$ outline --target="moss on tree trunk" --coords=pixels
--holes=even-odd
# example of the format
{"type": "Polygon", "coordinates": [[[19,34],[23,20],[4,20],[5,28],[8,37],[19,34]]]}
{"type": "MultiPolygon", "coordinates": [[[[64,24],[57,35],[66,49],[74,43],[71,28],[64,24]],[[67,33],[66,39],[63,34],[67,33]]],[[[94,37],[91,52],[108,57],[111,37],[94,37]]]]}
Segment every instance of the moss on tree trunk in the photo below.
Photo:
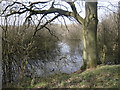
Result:
{"type": "Polygon", "coordinates": [[[84,21],[83,36],[84,40],[83,38],[84,42],[84,49],[83,54],[84,64],[88,66],[87,67],[91,68],[95,68],[97,65],[98,54],[97,49],[97,26],[98,22],[97,15],[97,2],[86,2],[85,6],[86,10],[86,16],[84,21]]]}

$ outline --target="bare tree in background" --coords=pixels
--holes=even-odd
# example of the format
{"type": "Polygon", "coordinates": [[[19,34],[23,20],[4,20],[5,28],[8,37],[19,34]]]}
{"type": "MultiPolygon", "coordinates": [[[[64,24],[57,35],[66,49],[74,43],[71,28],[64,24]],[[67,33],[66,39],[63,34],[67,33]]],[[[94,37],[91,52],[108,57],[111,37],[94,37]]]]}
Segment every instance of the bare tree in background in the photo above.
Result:
{"type": "Polygon", "coordinates": [[[12,4],[7,6],[5,10],[4,9],[3,14],[6,14],[6,17],[16,14],[20,14],[19,15],[24,13],[28,13],[28,18],[27,16],[26,20],[32,20],[32,17],[36,15],[41,15],[40,22],[44,19],[50,14],[55,14],[55,16],[51,19],[47,20],[45,24],[42,25],[40,24],[37,25],[37,28],[34,34],[35,35],[37,31],[38,31],[43,28],[48,28],[45,26],[54,20],[61,16],[72,17],[77,20],[78,23],[83,25],[84,37],[84,45],[83,58],[86,66],[86,63],[88,67],[92,68],[96,67],[98,58],[97,47],[97,25],[98,21],[97,12],[97,0],[92,1],[94,2],[89,2],[89,0],[85,0],[85,8],[86,14],[85,18],[82,18],[77,10],[77,8],[75,4],[76,0],[71,2],[61,0],[63,1],[60,2],[63,2],[69,5],[70,6],[72,11],[69,11],[68,8],[61,3],[59,5],[57,4],[53,1],[52,3],[50,2],[35,2],[31,3],[28,5],[25,4],[20,2],[15,2],[12,4]],[[46,9],[42,7],[47,7],[46,3],[51,3],[51,6],[47,9],[46,9]],[[65,10],[61,8],[56,8],[55,6],[57,5],[66,8],[66,10],[65,10]],[[19,5],[19,8],[17,10],[13,10],[15,5],[19,5]]]}
{"type": "Polygon", "coordinates": [[[115,9],[117,9],[116,11],[110,10],[107,6],[106,8],[111,11],[106,13],[109,15],[107,17],[107,14],[105,18],[103,18],[103,20],[99,23],[98,32],[98,40],[99,38],[98,45],[99,53],[101,62],[100,63],[102,62],[102,64],[119,64],[119,55],[120,57],[119,52],[120,52],[119,47],[119,29],[120,31],[119,26],[120,26],[119,23],[120,19],[119,18],[119,3],[118,5],[114,5],[111,3],[110,2],[110,6],[115,9]]]}

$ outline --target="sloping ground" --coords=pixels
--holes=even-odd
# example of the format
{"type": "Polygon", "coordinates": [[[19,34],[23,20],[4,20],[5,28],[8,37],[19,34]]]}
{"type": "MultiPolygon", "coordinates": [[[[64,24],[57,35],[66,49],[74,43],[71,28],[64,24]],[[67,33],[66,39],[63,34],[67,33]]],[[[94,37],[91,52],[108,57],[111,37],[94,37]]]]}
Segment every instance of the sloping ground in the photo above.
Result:
{"type": "Polygon", "coordinates": [[[48,77],[41,78],[37,78],[35,81],[36,84],[32,87],[35,88],[91,88],[89,87],[95,88],[93,87],[98,88],[120,88],[120,65],[107,65],[105,66],[98,66],[96,69],[92,70],[87,70],[81,73],[80,72],[80,71],[74,73],[69,75],[65,74],[62,74],[52,75],[48,77]]]}

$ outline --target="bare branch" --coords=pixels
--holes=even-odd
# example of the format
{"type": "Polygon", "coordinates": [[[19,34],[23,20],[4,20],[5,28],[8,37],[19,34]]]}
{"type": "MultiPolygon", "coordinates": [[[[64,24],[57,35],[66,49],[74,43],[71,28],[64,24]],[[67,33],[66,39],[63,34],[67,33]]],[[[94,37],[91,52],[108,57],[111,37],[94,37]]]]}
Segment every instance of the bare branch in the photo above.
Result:
{"type": "Polygon", "coordinates": [[[47,1],[40,1],[31,3],[30,6],[37,4],[44,4],[50,2],[51,0],[47,1]]]}
{"type": "Polygon", "coordinates": [[[58,36],[57,36],[52,32],[51,31],[48,27],[45,26],[45,27],[49,32],[50,34],[56,38],[58,39],[56,40],[59,40],[58,36]]]}
{"type": "Polygon", "coordinates": [[[42,25],[41,26],[38,30],[37,28],[33,35],[34,36],[35,36],[37,32],[43,28],[48,24],[60,16],[60,14],[59,14],[53,18],[45,23],[46,24],[42,25]]]}
{"type": "Polygon", "coordinates": [[[74,13],[78,13],[77,12],[74,2],[67,2],[71,7],[74,13]]]}
{"type": "Polygon", "coordinates": [[[37,10],[33,9],[33,5],[40,3],[42,2],[38,2],[32,3],[28,6],[27,6],[22,3],[18,2],[14,2],[12,5],[8,5],[4,11],[3,14],[6,10],[7,11],[8,8],[11,7],[16,4],[22,5],[24,8],[25,9],[21,11],[21,7],[18,11],[15,11],[11,13],[6,15],[6,16],[10,16],[16,14],[22,14],[28,12],[30,12],[30,16],[38,14],[43,14],[43,17],[42,18],[48,14],[57,13],[61,15],[63,15],[69,17],[70,16],[75,18],[79,23],[83,24],[84,23],[84,19],[78,14],[74,3],[72,2],[68,2],[68,3],[71,7],[73,11],[73,12],[68,11],[57,8],[55,8],[53,7],[54,3],[55,2],[53,2],[51,7],[47,10],[37,10]],[[31,8],[28,8],[29,7],[31,8]]]}

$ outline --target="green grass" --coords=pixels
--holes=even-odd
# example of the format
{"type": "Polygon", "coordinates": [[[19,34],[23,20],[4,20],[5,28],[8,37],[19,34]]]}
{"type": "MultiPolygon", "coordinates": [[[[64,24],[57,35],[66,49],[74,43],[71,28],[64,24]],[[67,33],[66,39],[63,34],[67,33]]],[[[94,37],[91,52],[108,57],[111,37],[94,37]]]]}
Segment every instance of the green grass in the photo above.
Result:
{"type": "Polygon", "coordinates": [[[51,75],[46,77],[38,78],[35,79],[33,86],[32,87],[29,83],[27,86],[25,82],[24,82],[21,87],[34,88],[92,88],[90,87],[95,88],[120,88],[120,65],[107,65],[103,66],[99,66],[95,69],[91,69],[91,70],[89,69],[81,73],[81,71],[78,71],[72,74],[59,74],[51,75]],[[24,84],[25,83],[25,86],[24,84]]]}
{"type": "Polygon", "coordinates": [[[82,72],[78,71],[74,73],[69,75],[65,74],[62,74],[52,75],[45,78],[41,78],[41,80],[39,77],[37,84],[36,84],[32,87],[37,88],[92,88],[90,87],[95,88],[93,87],[98,88],[120,88],[120,65],[108,65],[104,66],[98,66],[96,69],[92,70],[87,70],[81,73],[82,72]]]}

